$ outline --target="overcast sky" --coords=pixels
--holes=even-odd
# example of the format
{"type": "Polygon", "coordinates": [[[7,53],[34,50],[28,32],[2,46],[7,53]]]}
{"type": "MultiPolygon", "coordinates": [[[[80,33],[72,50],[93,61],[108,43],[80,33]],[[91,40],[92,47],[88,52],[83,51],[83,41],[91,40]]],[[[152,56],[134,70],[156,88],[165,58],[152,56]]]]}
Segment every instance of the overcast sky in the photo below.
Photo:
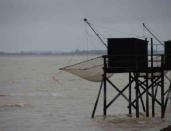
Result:
{"type": "Polygon", "coordinates": [[[139,36],[148,35],[142,28],[142,23],[145,22],[154,33],[163,41],[171,39],[171,0],[0,0],[0,51],[16,52],[17,51],[67,51],[79,49],[105,49],[103,45],[102,45],[82,20],[86,17],[91,22],[96,30],[106,38],[111,37],[135,37],[139,36]]]}

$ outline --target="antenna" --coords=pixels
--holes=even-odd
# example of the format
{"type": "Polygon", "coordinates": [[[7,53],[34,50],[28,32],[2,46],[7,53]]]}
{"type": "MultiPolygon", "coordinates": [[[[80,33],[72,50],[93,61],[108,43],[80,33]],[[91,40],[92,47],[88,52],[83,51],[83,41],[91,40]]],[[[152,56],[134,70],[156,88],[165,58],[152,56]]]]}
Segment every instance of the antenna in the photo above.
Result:
{"type": "Polygon", "coordinates": [[[85,17],[84,21],[86,24],[87,22],[87,24],[90,28],[95,34],[106,48],[107,48],[107,45],[97,32],[95,30],[92,26],[90,22],[88,22],[88,21],[85,17]]]}

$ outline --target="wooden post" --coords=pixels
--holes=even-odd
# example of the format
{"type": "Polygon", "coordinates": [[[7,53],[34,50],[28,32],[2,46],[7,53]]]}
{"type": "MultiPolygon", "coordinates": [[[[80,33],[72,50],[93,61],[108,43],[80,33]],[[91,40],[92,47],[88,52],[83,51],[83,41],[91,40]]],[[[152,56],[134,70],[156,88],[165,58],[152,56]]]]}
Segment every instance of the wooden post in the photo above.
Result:
{"type": "Polygon", "coordinates": [[[91,117],[94,118],[94,117],[98,103],[101,92],[101,90],[103,85],[103,81],[102,79],[100,87],[96,101],[94,107],[91,117]]]}
{"type": "Polygon", "coordinates": [[[151,70],[152,68],[151,77],[151,81],[152,85],[151,89],[152,95],[153,96],[152,99],[152,117],[156,116],[155,115],[155,101],[154,98],[155,97],[154,93],[155,95],[154,90],[154,84],[153,80],[154,82],[153,78],[154,80],[153,71],[153,40],[151,37],[151,70]]]}
{"type": "Polygon", "coordinates": [[[149,92],[148,87],[148,72],[146,72],[146,116],[149,117],[149,99],[148,90],[149,92]]]}
{"type": "Polygon", "coordinates": [[[107,114],[106,108],[107,110],[106,105],[106,67],[107,69],[106,61],[106,57],[104,57],[104,72],[103,76],[104,84],[104,100],[103,111],[103,115],[106,116],[107,114]]]}
{"type": "Polygon", "coordinates": [[[161,68],[162,68],[161,75],[161,118],[164,118],[165,107],[164,104],[164,57],[162,54],[162,56],[161,63],[162,61],[161,68]]]}
{"type": "Polygon", "coordinates": [[[138,88],[139,90],[138,79],[138,75],[139,74],[135,73],[135,79],[136,85],[135,89],[136,93],[135,91],[136,95],[136,116],[138,119],[139,115],[139,95],[138,88]]]}
{"type": "Polygon", "coordinates": [[[133,114],[132,113],[131,100],[132,94],[131,91],[132,93],[131,86],[131,82],[132,84],[131,79],[131,72],[129,72],[129,115],[133,114]]]}

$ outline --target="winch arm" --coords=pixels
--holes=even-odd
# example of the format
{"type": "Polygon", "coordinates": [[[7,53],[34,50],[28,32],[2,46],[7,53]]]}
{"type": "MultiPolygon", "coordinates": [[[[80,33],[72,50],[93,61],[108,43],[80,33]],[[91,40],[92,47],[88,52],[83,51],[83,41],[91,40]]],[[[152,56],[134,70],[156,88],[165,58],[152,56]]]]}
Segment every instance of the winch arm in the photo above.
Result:
{"type": "Polygon", "coordinates": [[[86,24],[87,22],[87,24],[95,34],[106,48],[107,48],[107,45],[97,32],[95,30],[92,26],[90,22],[88,22],[88,21],[85,17],[84,21],[86,24]]]}
{"type": "Polygon", "coordinates": [[[164,46],[164,44],[159,40],[157,36],[152,33],[147,26],[143,23],[143,27],[156,39],[160,44],[164,46]]]}

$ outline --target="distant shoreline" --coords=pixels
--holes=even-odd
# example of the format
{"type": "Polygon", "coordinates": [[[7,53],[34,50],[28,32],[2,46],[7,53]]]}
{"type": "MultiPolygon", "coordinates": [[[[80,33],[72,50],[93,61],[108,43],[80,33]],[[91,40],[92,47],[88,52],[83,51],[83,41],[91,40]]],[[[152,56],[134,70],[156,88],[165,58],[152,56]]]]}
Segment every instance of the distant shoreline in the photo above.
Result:
{"type": "Polygon", "coordinates": [[[0,57],[32,57],[30,56],[34,57],[38,57],[51,56],[88,56],[86,55],[91,56],[100,56],[104,54],[56,54],[44,55],[46,54],[42,55],[43,54],[39,55],[33,55],[35,54],[31,55],[32,54],[28,55],[0,55],[0,57]]]}
{"type": "MultiPolygon", "coordinates": [[[[29,51],[13,52],[4,52],[0,51],[0,56],[61,56],[66,55],[64,56],[69,55],[103,55],[107,54],[107,51],[105,50],[87,50],[89,51],[81,50],[74,50],[76,51],[64,52],[59,52],[43,51],[29,51]]],[[[164,51],[157,51],[159,52],[154,52],[154,54],[164,54],[164,51]]],[[[148,54],[150,54],[150,51],[148,51],[148,54]]]]}
{"type": "Polygon", "coordinates": [[[104,50],[91,50],[87,51],[81,50],[75,50],[77,51],[65,52],[55,52],[41,51],[42,52],[35,51],[19,52],[12,52],[14,53],[8,52],[0,52],[0,56],[55,56],[70,55],[102,55],[106,54],[106,51],[104,50]]]}

